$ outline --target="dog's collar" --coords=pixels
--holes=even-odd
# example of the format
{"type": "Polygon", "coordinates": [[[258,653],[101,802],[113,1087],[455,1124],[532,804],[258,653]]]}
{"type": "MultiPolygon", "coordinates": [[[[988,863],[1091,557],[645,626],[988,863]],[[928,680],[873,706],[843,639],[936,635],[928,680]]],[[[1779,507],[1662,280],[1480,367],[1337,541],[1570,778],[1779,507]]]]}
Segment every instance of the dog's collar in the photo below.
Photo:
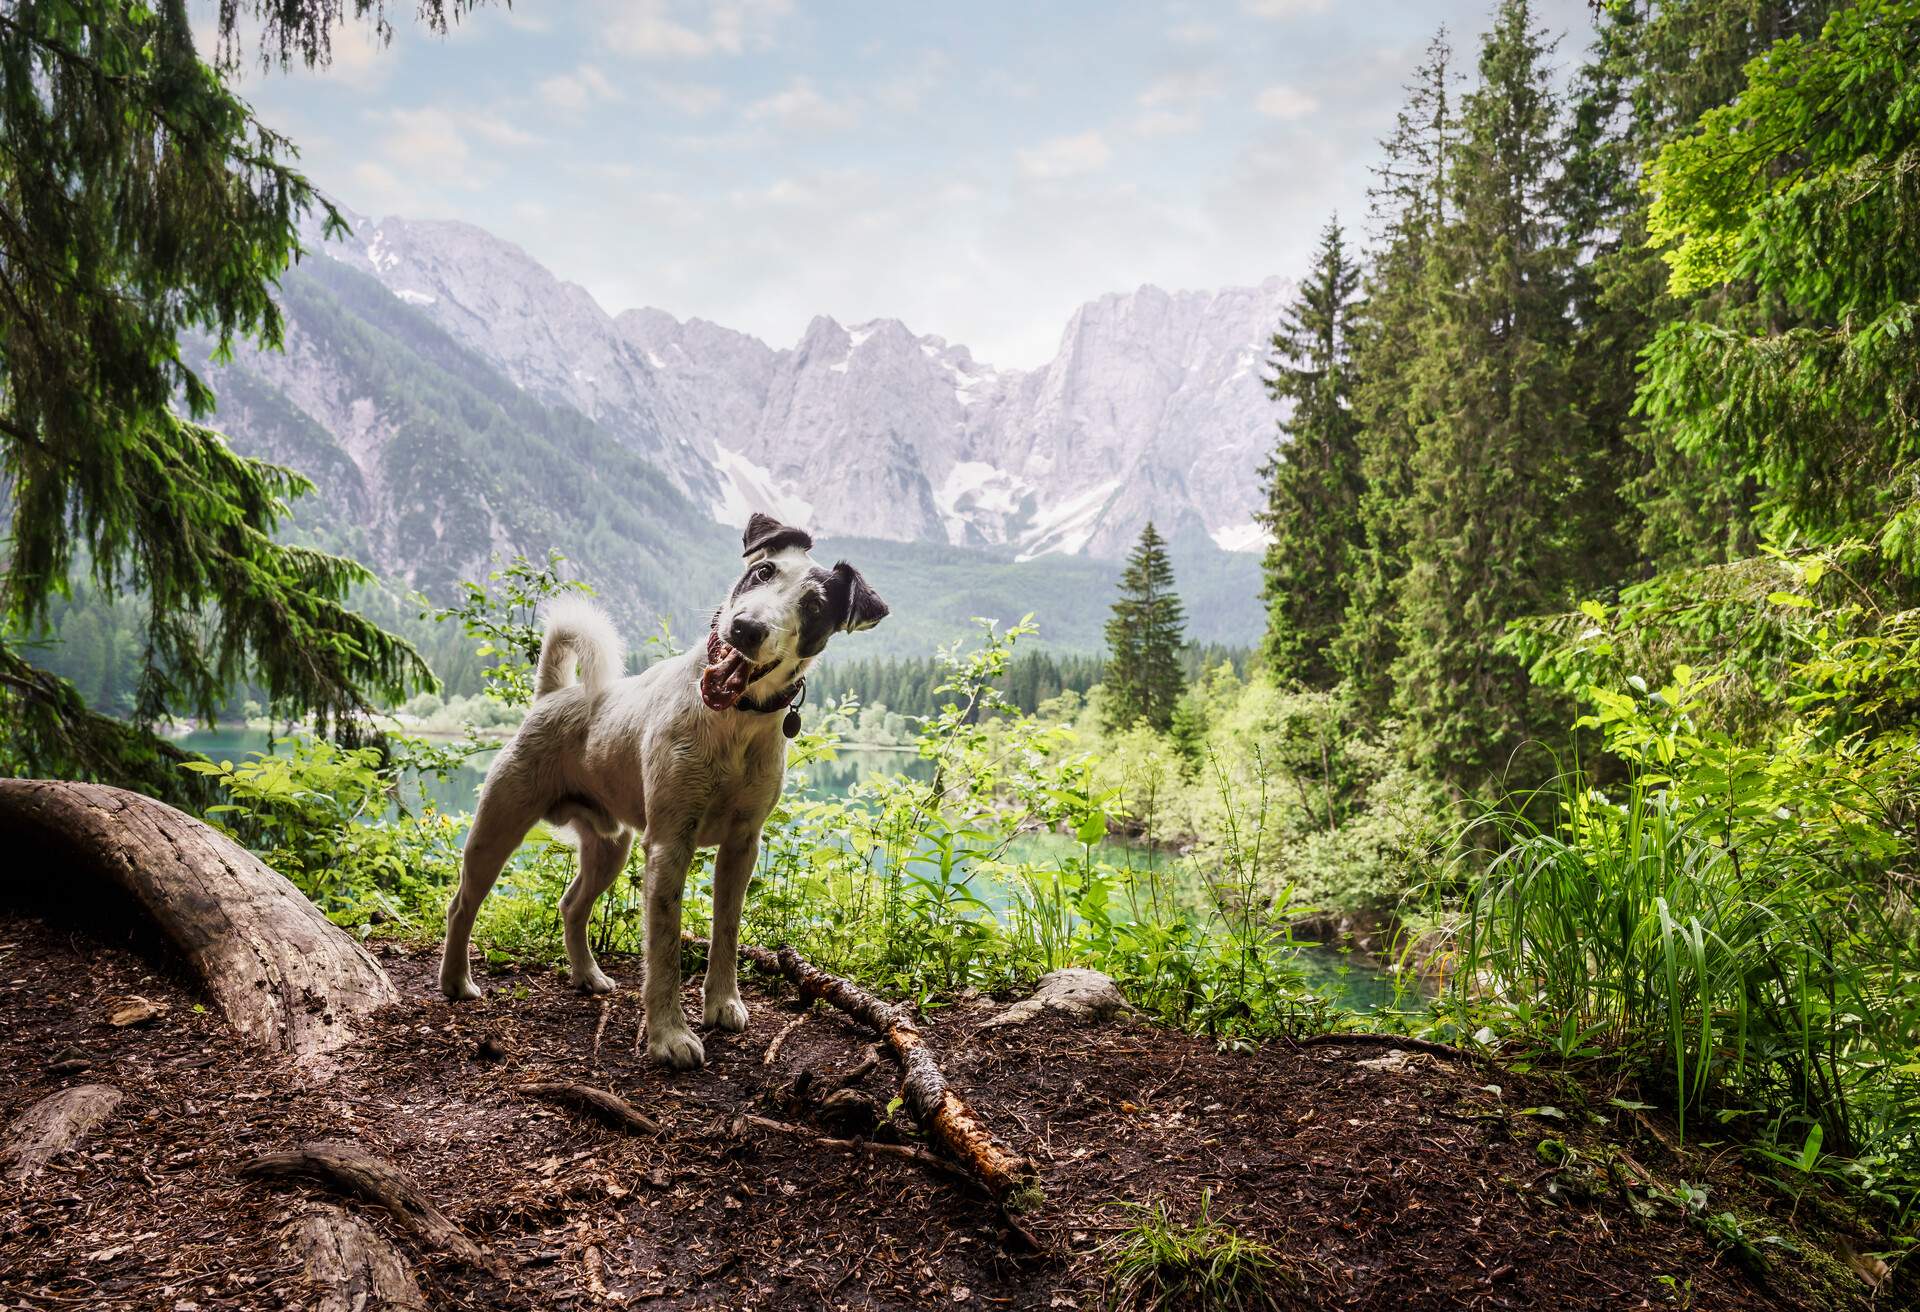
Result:
{"type": "MultiPolygon", "coordinates": [[[[769,714],[792,708],[783,728],[788,738],[796,736],[800,727],[798,707],[804,703],[805,689],[805,677],[800,677],[780,692],[761,702],[745,695],[734,703],[733,709],[760,714],[769,714]]],[[[721,660],[722,641],[716,630],[710,629],[707,645],[707,657],[710,664],[721,660]]]]}

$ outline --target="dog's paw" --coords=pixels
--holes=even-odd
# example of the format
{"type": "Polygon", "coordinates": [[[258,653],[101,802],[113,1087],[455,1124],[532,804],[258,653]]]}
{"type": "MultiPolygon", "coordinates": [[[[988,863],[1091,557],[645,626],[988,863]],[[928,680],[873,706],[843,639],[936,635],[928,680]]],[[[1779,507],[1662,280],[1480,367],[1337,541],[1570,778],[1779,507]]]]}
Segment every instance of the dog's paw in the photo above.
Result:
{"type": "Polygon", "coordinates": [[[666,1030],[657,1036],[649,1033],[648,1054],[656,1061],[677,1070],[692,1070],[705,1065],[705,1055],[703,1046],[697,1037],[683,1023],[680,1027],[666,1030]]]}
{"type": "Polygon", "coordinates": [[[745,1031],[749,1024],[748,1007],[736,996],[705,998],[703,1002],[703,1023],[725,1031],[737,1033],[745,1031]]]}
{"type": "Polygon", "coordinates": [[[607,994],[616,991],[618,986],[615,981],[596,966],[592,966],[587,973],[573,972],[574,987],[582,992],[590,994],[607,994]]]}
{"type": "Polygon", "coordinates": [[[483,995],[482,991],[473,981],[470,974],[455,978],[442,977],[440,986],[442,994],[450,1001],[472,1001],[480,999],[483,995]]]}

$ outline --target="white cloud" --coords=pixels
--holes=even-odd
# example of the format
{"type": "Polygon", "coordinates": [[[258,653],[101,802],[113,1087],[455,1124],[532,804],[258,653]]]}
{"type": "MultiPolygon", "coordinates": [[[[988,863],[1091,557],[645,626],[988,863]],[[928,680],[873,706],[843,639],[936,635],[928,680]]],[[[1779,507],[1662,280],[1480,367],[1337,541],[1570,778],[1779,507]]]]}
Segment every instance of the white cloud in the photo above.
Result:
{"type": "Polygon", "coordinates": [[[1326,12],[1329,0],[1242,0],[1241,7],[1244,12],[1258,18],[1273,20],[1285,20],[1326,12]]]}
{"type": "Polygon", "coordinates": [[[1193,69],[1164,75],[1156,79],[1137,95],[1137,103],[1145,109],[1215,98],[1221,94],[1221,78],[1217,71],[1210,69],[1193,69]]]}
{"type": "Polygon", "coordinates": [[[1111,159],[1112,151],[1102,134],[1096,130],[1078,134],[1053,138],[1034,147],[1016,151],[1021,172],[1027,177],[1044,180],[1064,178],[1094,172],[1104,167],[1111,159]]]}
{"type": "Polygon", "coordinates": [[[808,79],[801,77],[793,80],[786,89],[750,104],[743,113],[748,121],[773,123],[788,129],[807,131],[837,131],[852,127],[860,121],[859,102],[855,100],[836,102],[821,94],[808,79]]]}
{"type": "Polygon", "coordinates": [[[1138,136],[1151,139],[1187,134],[1198,130],[1203,122],[1202,115],[1196,111],[1149,110],[1138,115],[1131,121],[1131,129],[1138,136]]]}
{"type": "Polygon", "coordinates": [[[607,9],[606,39],[616,52],[643,58],[694,59],[718,55],[738,55],[750,49],[765,49],[772,44],[773,28],[791,10],[791,0],[717,0],[713,3],[675,3],[671,0],[621,0],[607,9]]]}
{"type": "Polygon", "coordinates": [[[469,116],[467,121],[474,133],[491,144],[508,147],[522,147],[537,144],[542,140],[539,136],[518,127],[502,118],[486,115],[469,116]]]}
{"type": "Polygon", "coordinates": [[[728,94],[720,88],[703,84],[650,79],[646,84],[647,91],[662,103],[682,114],[692,117],[699,117],[717,111],[728,103],[728,94]]]}
{"type": "Polygon", "coordinates": [[[1173,25],[1167,29],[1167,37],[1175,43],[1190,46],[1204,46],[1214,44],[1220,36],[1220,29],[1209,23],[1196,22],[1173,25]]]}
{"type": "Polygon", "coordinates": [[[390,111],[385,118],[392,128],[378,143],[383,156],[402,170],[404,175],[426,181],[475,187],[480,183],[474,176],[472,150],[462,130],[462,121],[444,110],[432,108],[390,111]]]}
{"type": "Polygon", "coordinates": [[[590,64],[581,64],[572,73],[559,75],[543,80],[537,88],[541,98],[554,108],[569,112],[580,112],[596,101],[609,102],[622,100],[623,96],[598,68],[590,64]]]}
{"type": "Polygon", "coordinates": [[[1260,113],[1271,117],[1287,120],[1300,118],[1312,113],[1320,106],[1316,97],[1295,88],[1276,84],[1260,92],[1255,103],[1260,113]]]}

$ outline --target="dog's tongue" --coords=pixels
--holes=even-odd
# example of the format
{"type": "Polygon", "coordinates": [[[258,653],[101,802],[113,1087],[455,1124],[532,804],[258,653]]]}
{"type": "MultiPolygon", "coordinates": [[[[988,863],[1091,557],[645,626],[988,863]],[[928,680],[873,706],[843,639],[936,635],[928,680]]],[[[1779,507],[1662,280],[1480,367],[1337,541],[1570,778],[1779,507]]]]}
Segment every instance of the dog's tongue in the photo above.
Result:
{"type": "Polygon", "coordinates": [[[701,680],[701,695],[706,706],[715,710],[730,710],[744,695],[754,669],[752,663],[735,648],[715,636],[709,647],[709,662],[704,669],[701,680]]]}

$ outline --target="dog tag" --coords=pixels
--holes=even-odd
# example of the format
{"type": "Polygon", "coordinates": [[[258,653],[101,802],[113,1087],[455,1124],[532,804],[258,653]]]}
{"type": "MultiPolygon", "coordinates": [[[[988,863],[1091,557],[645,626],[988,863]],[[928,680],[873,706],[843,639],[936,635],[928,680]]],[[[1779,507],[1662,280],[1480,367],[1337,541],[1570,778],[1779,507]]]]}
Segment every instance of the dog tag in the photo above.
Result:
{"type": "Polygon", "coordinates": [[[789,709],[784,719],[782,728],[785,737],[790,740],[796,738],[801,731],[802,723],[800,714],[797,709],[789,709]]]}

